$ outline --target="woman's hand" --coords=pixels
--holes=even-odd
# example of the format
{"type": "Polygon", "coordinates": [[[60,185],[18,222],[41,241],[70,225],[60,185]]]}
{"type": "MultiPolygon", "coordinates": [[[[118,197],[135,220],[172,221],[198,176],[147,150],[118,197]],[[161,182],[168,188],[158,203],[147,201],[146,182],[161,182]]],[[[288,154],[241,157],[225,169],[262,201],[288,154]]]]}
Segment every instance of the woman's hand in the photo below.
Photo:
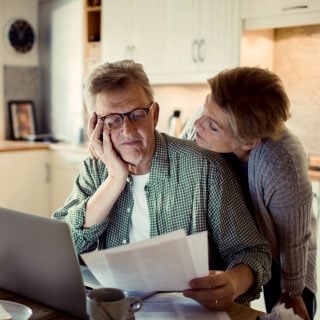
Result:
{"type": "Polygon", "coordinates": [[[305,304],[302,298],[303,297],[291,298],[288,293],[284,293],[281,295],[280,302],[280,303],[284,303],[286,308],[292,308],[294,313],[298,315],[303,319],[306,320],[310,320],[305,304]]]}
{"type": "Polygon", "coordinates": [[[209,275],[205,277],[194,279],[190,283],[191,289],[186,290],[183,292],[184,296],[189,297],[195,300],[204,306],[210,309],[215,310],[225,310],[229,308],[233,302],[236,297],[236,286],[232,276],[229,272],[219,271],[210,271],[209,275]]]}

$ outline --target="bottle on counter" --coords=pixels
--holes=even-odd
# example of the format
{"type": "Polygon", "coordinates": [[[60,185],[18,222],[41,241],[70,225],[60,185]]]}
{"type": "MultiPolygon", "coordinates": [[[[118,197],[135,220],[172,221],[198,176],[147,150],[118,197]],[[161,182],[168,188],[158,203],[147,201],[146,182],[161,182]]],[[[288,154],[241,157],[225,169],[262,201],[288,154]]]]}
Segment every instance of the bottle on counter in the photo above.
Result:
{"type": "Polygon", "coordinates": [[[181,112],[180,110],[174,110],[172,116],[170,116],[168,126],[168,134],[175,137],[178,137],[181,132],[182,128],[181,120],[180,116],[181,112]]]}

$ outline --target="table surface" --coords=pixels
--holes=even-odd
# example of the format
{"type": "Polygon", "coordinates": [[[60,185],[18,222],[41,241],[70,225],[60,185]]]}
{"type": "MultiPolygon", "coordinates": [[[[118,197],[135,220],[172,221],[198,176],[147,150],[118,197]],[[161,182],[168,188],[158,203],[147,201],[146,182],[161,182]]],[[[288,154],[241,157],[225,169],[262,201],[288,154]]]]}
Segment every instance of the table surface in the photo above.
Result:
{"type": "MultiPolygon", "coordinates": [[[[30,320],[38,320],[42,319],[49,320],[62,320],[60,319],[69,320],[74,320],[78,319],[78,318],[52,308],[24,297],[18,295],[2,289],[0,289],[0,300],[7,300],[23,304],[28,306],[33,310],[33,314],[30,320]]],[[[262,315],[262,312],[254,310],[248,307],[234,303],[231,307],[227,312],[229,316],[232,320],[244,320],[242,319],[251,320],[256,320],[259,315],[262,315]]]]}

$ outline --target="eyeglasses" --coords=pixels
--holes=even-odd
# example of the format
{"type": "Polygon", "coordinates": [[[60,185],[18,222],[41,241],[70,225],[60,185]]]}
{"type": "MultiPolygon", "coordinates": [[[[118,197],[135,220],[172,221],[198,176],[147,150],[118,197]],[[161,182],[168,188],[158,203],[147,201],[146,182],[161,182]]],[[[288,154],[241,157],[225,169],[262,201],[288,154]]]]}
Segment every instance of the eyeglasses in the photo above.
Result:
{"type": "Polygon", "coordinates": [[[126,113],[116,113],[104,116],[99,117],[99,119],[103,120],[105,124],[110,128],[108,129],[115,129],[119,128],[123,125],[124,119],[126,116],[133,124],[137,124],[145,120],[154,104],[154,102],[153,101],[150,105],[144,108],[138,108],[126,113]]]}

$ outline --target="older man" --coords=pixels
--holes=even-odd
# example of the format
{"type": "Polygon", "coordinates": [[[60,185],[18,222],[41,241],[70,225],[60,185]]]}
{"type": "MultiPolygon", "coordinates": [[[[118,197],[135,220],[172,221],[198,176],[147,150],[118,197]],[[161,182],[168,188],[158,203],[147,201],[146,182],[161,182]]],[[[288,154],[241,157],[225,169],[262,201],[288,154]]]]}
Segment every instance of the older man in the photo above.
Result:
{"type": "Polygon", "coordinates": [[[159,105],[154,100],[152,89],[141,65],[128,60],[114,63],[106,63],[96,68],[89,76],[86,82],[85,92],[86,104],[92,112],[88,126],[91,152],[94,157],[85,161],[83,168],[75,182],[73,190],[63,207],[54,213],[54,217],[69,223],[79,253],[92,250],[115,247],[127,243],[143,240],[157,235],[180,229],[184,229],[189,234],[208,230],[210,251],[209,256],[211,273],[206,277],[191,280],[190,289],[183,293],[211,309],[220,310],[226,309],[236,298],[238,302],[247,303],[258,296],[261,286],[269,280],[271,260],[268,246],[258,231],[254,221],[245,206],[239,186],[219,155],[200,149],[194,142],[181,140],[155,131],[159,115],[159,105]]]}

